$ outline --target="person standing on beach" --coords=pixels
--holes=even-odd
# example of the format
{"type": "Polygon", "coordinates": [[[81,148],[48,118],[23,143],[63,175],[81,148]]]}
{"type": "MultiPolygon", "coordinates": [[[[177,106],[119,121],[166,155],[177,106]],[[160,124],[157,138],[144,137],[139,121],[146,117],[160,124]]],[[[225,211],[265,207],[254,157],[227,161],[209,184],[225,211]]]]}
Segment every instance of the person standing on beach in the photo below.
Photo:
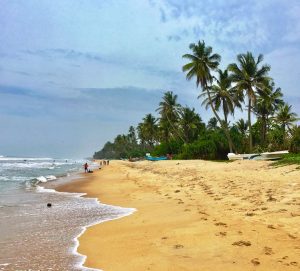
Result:
{"type": "Polygon", "coordinates": [[[88,164],[86,162],[84,165],[85,173],[89,172],[88,171],[88,164]]]}

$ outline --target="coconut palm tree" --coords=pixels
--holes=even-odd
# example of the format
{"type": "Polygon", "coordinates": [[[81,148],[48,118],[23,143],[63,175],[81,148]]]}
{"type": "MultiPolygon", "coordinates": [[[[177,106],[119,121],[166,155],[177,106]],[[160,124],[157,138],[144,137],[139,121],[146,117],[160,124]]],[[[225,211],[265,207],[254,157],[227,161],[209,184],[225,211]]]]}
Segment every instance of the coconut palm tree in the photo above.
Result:
{"type": "Polygon", "coordinates": [[[208,98],[208,102],[216,118],[224,131],[228,141],[229,146],[231,153],[233,150],[233,146],[228,129],[224,123],[221,119],[218,114],[211,96],[210,89],[214,76],[210,73],[217,70],[222,57],[218,54],[212,54],[212,47],[206,46],[204,41],[199,41],[198,44],[190,44],[189,48],[190,48],[193,54],[186,54],[182,56],[190,61],[182,67],[183,72],[186,72],[186,77],[188,81],[195,77],[196,79],[196,85],[197,87],[201,86],[203,92],[206,92],[208,98]]]}
{"type": "Polygon", "coordinates": [[[275,90],[275,84],[272,80],[262,92],[258,88],[258,92],[260,95],[257,99],[257,101],[254,107],[254,112],[258,117],[261,121],[261,143],[265,145],[267,131],[268,129],[268,125],[270,116],[274,115],[275,111],[282,105],[284,104],[283,98],[282,100],[283,95],[281,91],[281,88],[276,88],[275,90]]]}
{"type": "Polygon", "coordinates": [[[127,134],[128,139],[131,144],[137,144],[136,134],[135,132],[135,128],[132,126],[129,127],[128,136],[127,134]]]}
{"type": "Polygon", "coordinates": [[[216,111],[218,111],[221,107],[224,115],[223,128],[227,130],[230,152],[232,152],[235,148],[230,135],[229,131],[228,114],[234,114],[234,110],[236,106],[241,107],[240,102],[238,98],[232,90],[231,84],[232,82],[227,70],[223,71],[218,69],[218,78],[216,79],[216,83],[209,87],[207,92],[206,92],[201,93],[198,98],[205,97],[202,103],[206,108],[210,107],[210,102],[209,97],[206,96],[208,91],[210,94],[212,102],[216,111]]]}
{"type": "Polygon", "coordinates": [[[171,134],[175,134],[179,137],[184,141],[182,137],[178,132],[179,111],[180,111],[181,107],[181,106],[177,101],[178,96],[176,94],[174,95],[172,91],[168,91],[164,93],[163,99],[159,104],[159,106],[156,111],[158,111],[161,116],[160,119],[160,124],[161,128],[163,131],[164,137],[167,142],[169,141],[171,134]]]}
{"type": "Polygon", "coordinates": [[[213,117],[209,119],[207,125],[207,129],[210,130],[215,130],[219,129],[218,124],[218,120],[214,117],[213,117]]]}
{"type": "Polygon", "coordinates": [[[157,139],[157,135],[158,127],[156,123],[157,121],[153,115],[152,114],[148,114],[143,118],[143,122],[138,124],[138,128],[137,128],[139,136],[140,139],[142,143],[146,143],[147,144],[151,147],[153,147],[157,139]]]}
{"type": "Polygon", "coordinates": [[[203,130],[204,128],[204,124],[202,121],[200,116],[196,113],[194,108],[192,109],[188,107],[183,107],[180,112],[180,117],[179,124],[183,135],[184,141],[185,143],[189,143],[197,139],[198,136],[202,128],[203,130]]]}
{"type": "Polygon", "coordinates": [[[246,135],[246,133],[248,129],[248,124],[247,120],[245,123],[244,119],[240,119],[235,123],[237,124],[235,124],[238,130],[244,138],[246,135]]]}
{"type": "Polygon", "coordinates": [[[258,56],[257,61],[250,51],[245,54],[238,54],[237,59],[238,64],[233,63],[228,66],[228,70],[232,73],[231,74],[232,81],[236,84],[234,88],[239,95],[245,92],[248,97],[248,114],[249,136],[249,147],[250,153],[252,150],[252,141],[251,118],[251,110],[256,101],[257,89],[264,90],[270,79],[268,76],[268,73],[271,67],[267,65],[262,65],[260,68],[260,65],[263,60],[263,55],[261,54],[258,56]]]}
{"type": "Polygon", "coordinates": [[[234,125],[238,131],[241,136],[241,142],[242,146],[241,146],[243,151],[245,151],[247,143],[247,134],[248,126],[248,122],[241,118],[241,119],[238,120],[234,125]]]}
{"type": "Polygon", "coordinates": [[[286,104],[279,106],[278,112],[275,117],[274,119],[280,124],[283,131],[284,142],[286,138],[286,128],[290,131],[293,125],[299,118],[297,118],[297,114],[291,111],[292,109],[292,105],[286,104]]]}

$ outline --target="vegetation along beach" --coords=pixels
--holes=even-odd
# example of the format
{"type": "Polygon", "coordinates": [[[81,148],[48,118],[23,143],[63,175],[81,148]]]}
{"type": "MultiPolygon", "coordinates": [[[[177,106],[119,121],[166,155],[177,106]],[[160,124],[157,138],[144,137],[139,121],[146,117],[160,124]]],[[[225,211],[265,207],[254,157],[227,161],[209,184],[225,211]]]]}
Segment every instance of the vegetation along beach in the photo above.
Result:
{"type": "Polygon", "coordinates": [[[300,270],[300,0],[247,1],[226,0],[100,0],[18,1],[0,0],[0,271],[296,271],[300,270]]]}

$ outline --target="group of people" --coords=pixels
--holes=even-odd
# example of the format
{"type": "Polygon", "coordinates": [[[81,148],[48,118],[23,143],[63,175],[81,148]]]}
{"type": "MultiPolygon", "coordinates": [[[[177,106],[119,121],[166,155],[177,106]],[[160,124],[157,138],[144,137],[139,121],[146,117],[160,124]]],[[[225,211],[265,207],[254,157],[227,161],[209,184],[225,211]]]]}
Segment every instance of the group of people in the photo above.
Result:
{"type": "Polygon", "coordinates": [[[109,165],[109,160],[101,160],[100,163],[100,167],[103,165],[109,165]]]}
{"type": "MultiPolygon", "coordinates": [[[[99,163],[99,169],[103,168],[102,167],[102,165],[109,165],[109,160],[101,160],[99,163]]],[[[83,165],[85,172],[86,173],[91,173],[94,172],[89,169],[89,166],[87,162],[83,165]]]]}

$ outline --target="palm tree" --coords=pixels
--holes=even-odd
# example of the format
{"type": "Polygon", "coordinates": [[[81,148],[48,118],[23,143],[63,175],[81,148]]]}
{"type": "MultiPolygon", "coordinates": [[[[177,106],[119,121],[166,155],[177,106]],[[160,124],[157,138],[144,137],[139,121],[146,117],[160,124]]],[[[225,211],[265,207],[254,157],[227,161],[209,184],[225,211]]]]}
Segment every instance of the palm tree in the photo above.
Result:
{"type": "Polygon", "coordinates": [[[238,120],[235,124],[236,125],[234,125],[240,134],[242,138],[241,142],[242,146],[242,151],[245,151],[245,148],[247,144],[246,145],[247,137],[246,139],[248,127],[248,122],[241,118],[241,119],[238,120]]]}
{"type": "Polygon", "coordinates": [[[256,95],[257,89],[264,90],[269,80],[268,73],[270,69],[270,66],[266,65],[259,66],[263,60],[263,56],[261,53],[258,57],[256,61],[254,57],[249,51],[245,54],[239,54],[237,57],[238,65],[235,63],[229,64],[228,69],[231,73],[232,81],[236,84],[234,88],[237,92],[239,94],[246,92],[246,94],[248,97],[248,114],[249,136],[249,147],[250,153],[252,150],[252,141],[251,118],[251,109],[253,104],[254,106],[256,99],[256,95]]]}
{"type": "Polygon", "coordinates": [[[269,117],[272,116],[279,107],[279,106],[284,104],[283,98],[282,100],[283,95],[281,91],[281,88],[276,88],[275,90],[275,85],[273,81],[271,81],[266,88],[262,91],[258,90],[259,95],[260,94],[254,107],[254,112],[258,117],[261,121],[261,142],[264,146],[266,140],[266,136],[268,128],[269,117]]]}
{"type": "Polygon", "coordinates": [[[164,139],[168,142],[170,138],[171,133],[169,132],[171,131],[181,138],[184,141],[183,139],[178,132],[178,126],[177,128],[179,117],[179,112],[181,108],[181,106],[177,101],[178,96],[174,95],[172,91],[168,91],[164,93],[163,99],[159,104],[159,106],[157,110],[161,116],[160,121],[160,125],[163,131],[164,135],[164,139]]]}
{"type": "Polygon", "coordinates": [[[297,114],[293,112],[291,112],[292,106],[293,105],[286,104],[279,106],[278,112],[274,119],[281,124],[281,129],[282,127],[284,140],[285,142],[286,134],[286,128],[290,131],[292,127],[294,122],[295,122],[300,119],[298,117],[297,119],[297,114]]]}
{"type": "Polygon", "coordinates": [[[246,133],[248,129],[248,124],[247,120],[245,123],[244,119],[240,119],[236,122],[236,126],[238,130],[244,138],[246,135],[246,133]]]}
{"type": "Polygon", "coordinates": [[[155,117],[151,114],[147,114],[143,119],[143,122],[138,124],[137,130],[138,130],[139,137],[141,141],[142,144],[147,144],[151,147],[153,147],[156,141],[157,137],[158,126],[157,126],[155,117]]]}
{"type": "Polygon", "coordinates": [[[222,57],[218,54],[212,54],[212,47],[206,46],[204,41],[199,41],[198,44],[190,44],[189,48],[190,48],[193,54],[186,54],[182,56],[190,61],[182,67],[183,72],[187,72],[186,77],[188,81],[195,77],[196,79],[196,85],[197,87],[201,86],[203,92],[205,91],[207,95],[209,104],[216,118],[224,131],[228,141],[230,152],[233,152],[233,146],[229,131],[224,123],[219,116],[213,102],[210,91],[210,88],[214,78],[211,72],[218,70],[218,67],[222,57]]]}
{"type": "Polygon", "coordinates": [[[196,113],[194,107],[192,110],[188,107],[183,107],[180,112],[180,119],[179,121],[180,127],[182,131],[184,140],[185,143],[189,143],[197,139],[198,136],[202,128],[204,129],[204,124],[201,119],[199,115],[199,114],[196,113]]]}
{"type": "Polygon", "coordinates": [[[207,89],[209,90],[200,94],[198,98],[202,97],[206,97],[201,104],[206,106],[206,110],[210,105],[210,98],[206,96],[209,91],[211,98],[212,102],[216,111],[218,111],[221,107],[224,115],[223,128],[227,130],[229,147],[231,153],[235,148],[231,138],[229,131],[228,114],[234,114],[234,109],[236,106],[241,107],[239,101],[232,90],[231,85],[231,79],[228,74],[228,71],[226,70],[223,72],[222,70],[218,70],[218,79],[216,79],[216,83],[207,89]]]}
{"type": "Polygon", "coordinates": [[[135,132],[135,128],[132,126],[129,127],[128,136],[127,134],[128,138],[128,139],[131,144],[137,144],[136,134],[135,132]]]}
{"type": "Polygon", "coordinates": [[[218,120],[214,117],[213,117],[208,120],[207,129],[212,130],[217,130],[219,128],[217,124],[218,124],[218,120]]]}

